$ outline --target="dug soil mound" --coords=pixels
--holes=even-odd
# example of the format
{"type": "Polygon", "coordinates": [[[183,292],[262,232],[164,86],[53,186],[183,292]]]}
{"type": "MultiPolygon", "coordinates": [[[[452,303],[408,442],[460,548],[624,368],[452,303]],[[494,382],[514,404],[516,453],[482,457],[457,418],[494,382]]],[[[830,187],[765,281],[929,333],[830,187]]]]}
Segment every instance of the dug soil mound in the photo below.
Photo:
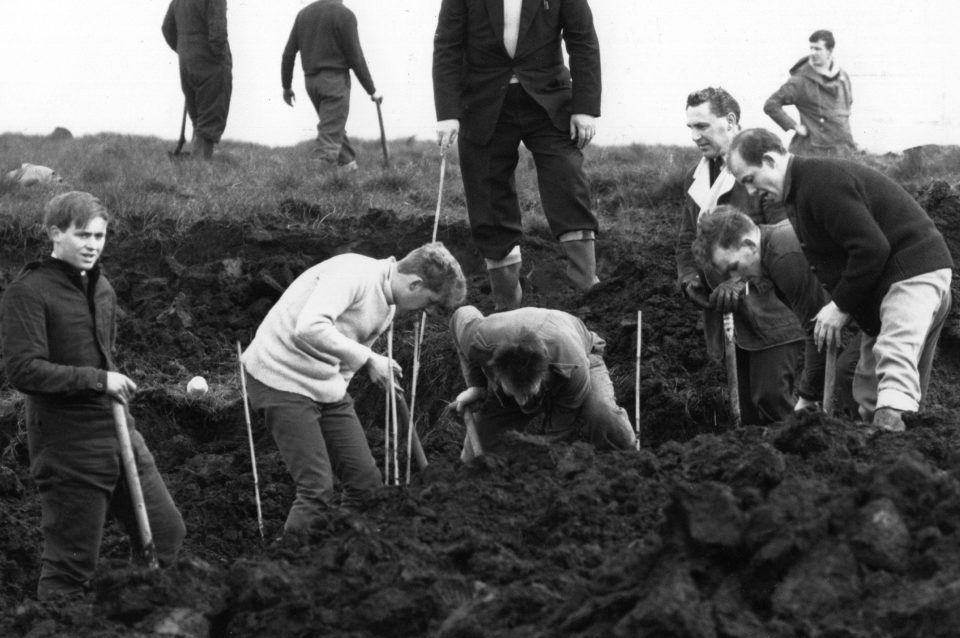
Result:
{"type": "MultiPolygon", "coordinates": [[[[258,531],[253,475],[237,374],[236,343],[247,344],[271,304],[302,269],[345,250],[381,257],[403,254],[431,237],[433,218],[401,218],[389,211],[372,210],[361,218],[330,221],[305,202],[284,201],[279,219],[318,217],[315,225],[203,223],[188,229],[119,227],[107,247],[104,266],[120,298],[120,367],[141,384],[132,409],[188,525],[182,560],[169,569],[153,571],[129,565],[126,538],[114,522],[108,523],[100,568],[85,599],[69,604],[37,603],[33,594],[39,570],[39,506],[29,472],[16,395],[0,405],[0,636],[109,636],[590,637],[955,636],[960,622],[960,398],[957,394],[960,321],[955,310],[943,337],[929,406],[902,434],[874,433],[855,423],[809,412],[770,427],[729,428],[722,367],[706,358],[695,312],[676,292],[672,229],[652,235],[608,234],[598,242],[601,284],[585,296],[566,285],[560,249],[545,233],[531,228],[523,248],[525,304],[567,309],[608,341],[606,357],[621,405],[634,412],[638,328],[642,341],[639,389],[644,450],[600,454],[587,445],[553,446],[519,433],[505,452],[463,464],[458,460],[464,427],[443,410],[463,387],[444,317],[430,319],[421,352],[415,412],[429,467],[412,473],[410,485],[384,488],[362,515],[333,511],[315,525],[305,542],[275,541],[294,491],[271,437],[256,418],[253,428],[265,540],[258,531]],[[207,377],[212,390],[200,398],[187,397],[184,382],[196,373],[207,377]]],[[[469,301],[490,312],[484,268],[463,223],[441,224],[439,237],[462,262],[469,281],[469,301]]],[[[960,195],[939,181],[917,193],[960,257],[960,195]]],[[[381,391],[359,376],[350,388],[378,463],[383,461],[384,400],[381,391]]],[[[2,248],[3,282],[42,250],[39,242],[2,248]]],[[[411,377],[414,319],[399,319],[394,354],[411,377]]]]}

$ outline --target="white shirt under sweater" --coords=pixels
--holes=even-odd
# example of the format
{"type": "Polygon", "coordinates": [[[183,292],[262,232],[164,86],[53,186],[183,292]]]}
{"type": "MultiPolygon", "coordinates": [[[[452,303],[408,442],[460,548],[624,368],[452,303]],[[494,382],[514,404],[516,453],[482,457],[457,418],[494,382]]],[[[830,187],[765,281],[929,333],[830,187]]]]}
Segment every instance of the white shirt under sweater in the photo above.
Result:
{"type": "Polygon", "coordinates": [[[394,258],[379,260],[356,254],[342,254],[321,262],[301,274],[287,289],[267,314],[242,358],[246,371],[260,382],[275,389],[302,395],[323,404],[344,399],[350,378],[370,359],[370,346],[389,326],[396,311],[390,285],[397,264],[394,258]]]}

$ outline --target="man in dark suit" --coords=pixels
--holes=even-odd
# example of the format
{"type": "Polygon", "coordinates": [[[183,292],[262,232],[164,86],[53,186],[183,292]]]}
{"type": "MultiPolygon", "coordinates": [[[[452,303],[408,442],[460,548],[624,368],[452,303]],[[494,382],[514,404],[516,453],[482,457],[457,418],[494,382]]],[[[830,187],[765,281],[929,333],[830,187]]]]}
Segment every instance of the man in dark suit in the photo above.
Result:
{"type": "Polygon", "coordinates": [[[597,282],[594,245],[598,222],[590,207],[588,183],[583,169],[582,149],[595,135],[601,92],[599,44],[587,0],[442,0],[434,43],[433,76],[438,136],[442,150],[457,140],[465,195],[474,241],[485,258],[497,310],[519,307],[522,293],[519,282],[522,228],[514,176],[521,141],[533,154],[537,172],[541,200],[550,228],[563,246],[568,262],[567,273],[577,288],[586,292],[597,282]],[[562,43],[569,54],[569,68],[564,64],[562,43]]]}

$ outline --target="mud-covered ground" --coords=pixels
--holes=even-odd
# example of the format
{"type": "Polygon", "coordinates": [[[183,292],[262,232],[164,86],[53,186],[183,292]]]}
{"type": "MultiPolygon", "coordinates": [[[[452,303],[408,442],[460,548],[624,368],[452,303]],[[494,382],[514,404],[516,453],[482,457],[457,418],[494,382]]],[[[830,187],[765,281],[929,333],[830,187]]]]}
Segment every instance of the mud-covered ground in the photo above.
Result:
{"type": "MultiPolygon", "coordinates": [[[[0,636],[298,636],[589,637],[956,636],[960,622],[960,322],[955,311],[943,336],[929,409],[900,434],[872,434],[855,423],[809,414],[769,428],[728,429],[722,368],[706,359],[694,311],[675,293],[672,229],[653,235],[606,234],[598,243],[602,285],[583,296],[566,285],[558,245],[534,227],[525,246],[525,303],[573,311],[608,341],[607,359],[621,404],[634,413],[637,310],[643,311],[640,395],[644,450],[601,454],[582,444],[549,447],[519,434],[509,451],[464,465],[457,460],[464,429],[441,411],[462,387],[444,319],[435,317],[425,332],[415,410],[429,465],[406,486],[384,488],[364,515],[332,513],[315,527],[308,544],[273,543],[294,494],[290,480],[263,423],[253,422],[266,542],[258,534],[253,478],[236,368],[236,342],[248,343],[266,310],[290,281],[310,264],[346,250],[377,256],[400,255],[430,238],[433,218],[403,219],[383,210],[355,219],[299,227],[201,224],[186,230],[117,228],[103,261],[121,300],[120,367],[142,385],[132,409],[189,527],[182,558],[175,567],[157,572],[127,565],[128,543],[111,520],[92,591],[81,603],[47,606],[32,599],[39,568],[39,506],[29,475],[16,398],[0,404],[0,636]],[[196,373],[208,377],[212,391],[198,400],[186,397],[184,383],[196,373]]],[[[489,311],[485,274],[463,224],[441,224],[439,237],[460,258],[470,281],[470,301],[489,311]]],[[[960,257],[960,194],[937,181],[918,194],[960,257]]],[[[376,457],[382,462],[384,409],[382,393],[359,377],[351,388],[376,457]]],[[[411,378],[413,318],[397,320],[395,355],[411,378]]],[[[3,282],[41,246],[6,243],[2,250],[3,282]]],[[[284,201],[277,206],[306,220],[314,212],[306,202],[284,201]]]]}

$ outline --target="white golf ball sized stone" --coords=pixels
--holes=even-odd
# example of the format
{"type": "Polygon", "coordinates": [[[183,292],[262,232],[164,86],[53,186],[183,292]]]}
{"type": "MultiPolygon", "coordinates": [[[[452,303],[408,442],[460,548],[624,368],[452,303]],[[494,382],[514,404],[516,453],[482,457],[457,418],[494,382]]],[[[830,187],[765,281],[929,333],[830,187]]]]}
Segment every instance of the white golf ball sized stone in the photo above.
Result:
{"type": "Polygon", "coordinates": [[[207,393],[209,388],[206,380],[201,376],[194,376],[187,384],[186,389],[189,396],[198,396],[207,393]]]}

